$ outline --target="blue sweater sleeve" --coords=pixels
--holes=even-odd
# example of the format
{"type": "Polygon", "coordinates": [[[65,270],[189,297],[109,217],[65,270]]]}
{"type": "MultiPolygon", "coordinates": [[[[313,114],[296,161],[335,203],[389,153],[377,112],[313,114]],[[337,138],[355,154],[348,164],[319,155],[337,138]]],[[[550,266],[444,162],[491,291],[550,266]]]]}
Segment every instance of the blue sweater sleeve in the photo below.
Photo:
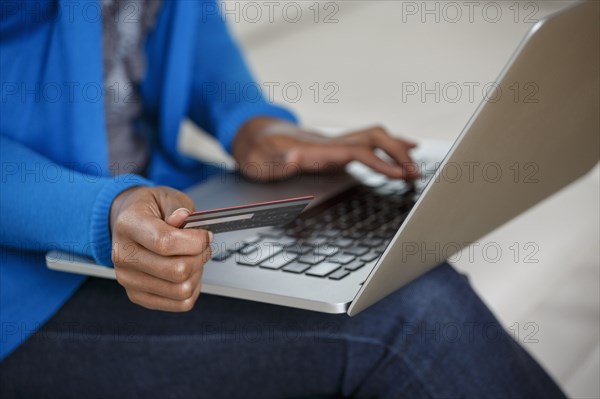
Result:
{"type": "Polygon", "coordinates": [[[263,116],[275,117],[297,123],[296,117],[286,109],[269,103],[263,94],[264,89],[255,81],[244,60],[240,50],[234,41],[219,12],[218,3],[213,0],[203,1],[197,29],[194,57],[194,75],[189,114],[192,120],[205,130],[214,134],[225,148],[231,153],[231,145],[236,133],[243,124],[254,117],[263,116]]]}
{"type": "Polygon", "coordinates": [[[113,199],[121,192],[131,187],[141,185],[152,185],[151,182],[135,175],[126,175],[111,177],[80,173],[55,163],[24,146],[4,136],[0,136],[0,164],[1,168],[0,213],[2,224],[0,231],[0,242],[2,246],[35,251],[45,251],[56,249],[91,257],[97,262],[104,265],[111,265],[111,240],[109,226],[109,213],[113,199]]]}

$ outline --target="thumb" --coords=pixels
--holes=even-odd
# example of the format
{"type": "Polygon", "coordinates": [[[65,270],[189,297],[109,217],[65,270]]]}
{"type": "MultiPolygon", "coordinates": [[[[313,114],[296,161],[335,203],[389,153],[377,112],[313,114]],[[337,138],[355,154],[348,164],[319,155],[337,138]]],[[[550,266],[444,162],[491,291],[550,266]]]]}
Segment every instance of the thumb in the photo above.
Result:
{"type": "Polygon", "coordinates": [[[174,227],[178,227],[182,225],[183,223],[192,212],[189,209],[185,208],[178,208],[170,215],[165,219],[166,223],[174,227]]]}

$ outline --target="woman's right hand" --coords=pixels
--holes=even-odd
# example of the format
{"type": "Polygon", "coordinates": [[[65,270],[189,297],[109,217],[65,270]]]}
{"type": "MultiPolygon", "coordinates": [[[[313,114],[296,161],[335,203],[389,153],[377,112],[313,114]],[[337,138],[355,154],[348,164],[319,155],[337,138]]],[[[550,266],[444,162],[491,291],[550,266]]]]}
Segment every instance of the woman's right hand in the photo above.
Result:
{"type": "Polygon", "coordinates": [[[179,191],[165,187],[150,188],[141,186],[129,189],[118,195],[113,202],[110,214],[110,223],[113,247],[112,257],[118,282],[124,287],[130,300],[137,304],[150,309],[178,312],[188,311],[192,309],[201,291],[201,278],[204,264],[211,258],[212,233],[204,230],[178,228],[194,209],[194,203],[189,197],[179,191]]]}

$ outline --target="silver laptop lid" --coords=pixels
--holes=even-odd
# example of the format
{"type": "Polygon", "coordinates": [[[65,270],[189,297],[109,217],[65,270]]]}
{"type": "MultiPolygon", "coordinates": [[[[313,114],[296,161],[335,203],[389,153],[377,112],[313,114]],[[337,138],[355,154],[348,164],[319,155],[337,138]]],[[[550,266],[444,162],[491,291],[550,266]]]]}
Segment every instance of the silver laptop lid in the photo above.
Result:
{"type": "Polygon", "coordinates": [[[533,26],[497,80],[498,85],[480,105],[397,234],[349,307],[348,314],[354,315],[435,266],[464,247],[498,227],[578,178],[595,166],[599,159],[600,111],[599,95],[600,50],[599,1],[591,1],[578,4],[545,19],[533,26]],[[521,91],[519,96],[514,96],[515,90],[521,91]]]}

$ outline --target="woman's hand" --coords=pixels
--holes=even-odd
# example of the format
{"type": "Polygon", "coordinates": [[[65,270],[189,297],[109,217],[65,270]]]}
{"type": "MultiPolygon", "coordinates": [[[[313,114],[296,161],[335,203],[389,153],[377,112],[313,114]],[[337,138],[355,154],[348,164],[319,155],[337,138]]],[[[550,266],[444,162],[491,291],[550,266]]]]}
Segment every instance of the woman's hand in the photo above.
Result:
{"type": "Polygon", "coordinates": [[[112,256],[118,282],[124,287],[130,300],[137,304],[150,309],[179,312],[191,310],[200,294],[203,266],[211,257],[210,243],[213,234],[205,230],[185,229],[178,228],[194,209],[194,203],[189,197],[179,191],[164,187],[151,188],[145,187],[135,187],[120,193],[113,202],[110,214],[113,248],[112,256]]]}
{"type": "Polygon", "coordinates": [[[336,137],[329,138],[310,132],[305,131],[292,124],[272,118],[260,117],[247,122],[237,134],[233,144],[233,153],[243,173],[248,177],[263,181],[287,178],[302,172],[314,173],[319,172],[337,171],[350,162],[356,160],[393,179],[413,180],[419,176],[418,169],[408,153],[417,144],[401,139],[392,137],[382,127],[375,127],[336,137]],[[391,158],[392,162],[388,162],[375,154],[375,149],[381,149],[391,158]]]}

